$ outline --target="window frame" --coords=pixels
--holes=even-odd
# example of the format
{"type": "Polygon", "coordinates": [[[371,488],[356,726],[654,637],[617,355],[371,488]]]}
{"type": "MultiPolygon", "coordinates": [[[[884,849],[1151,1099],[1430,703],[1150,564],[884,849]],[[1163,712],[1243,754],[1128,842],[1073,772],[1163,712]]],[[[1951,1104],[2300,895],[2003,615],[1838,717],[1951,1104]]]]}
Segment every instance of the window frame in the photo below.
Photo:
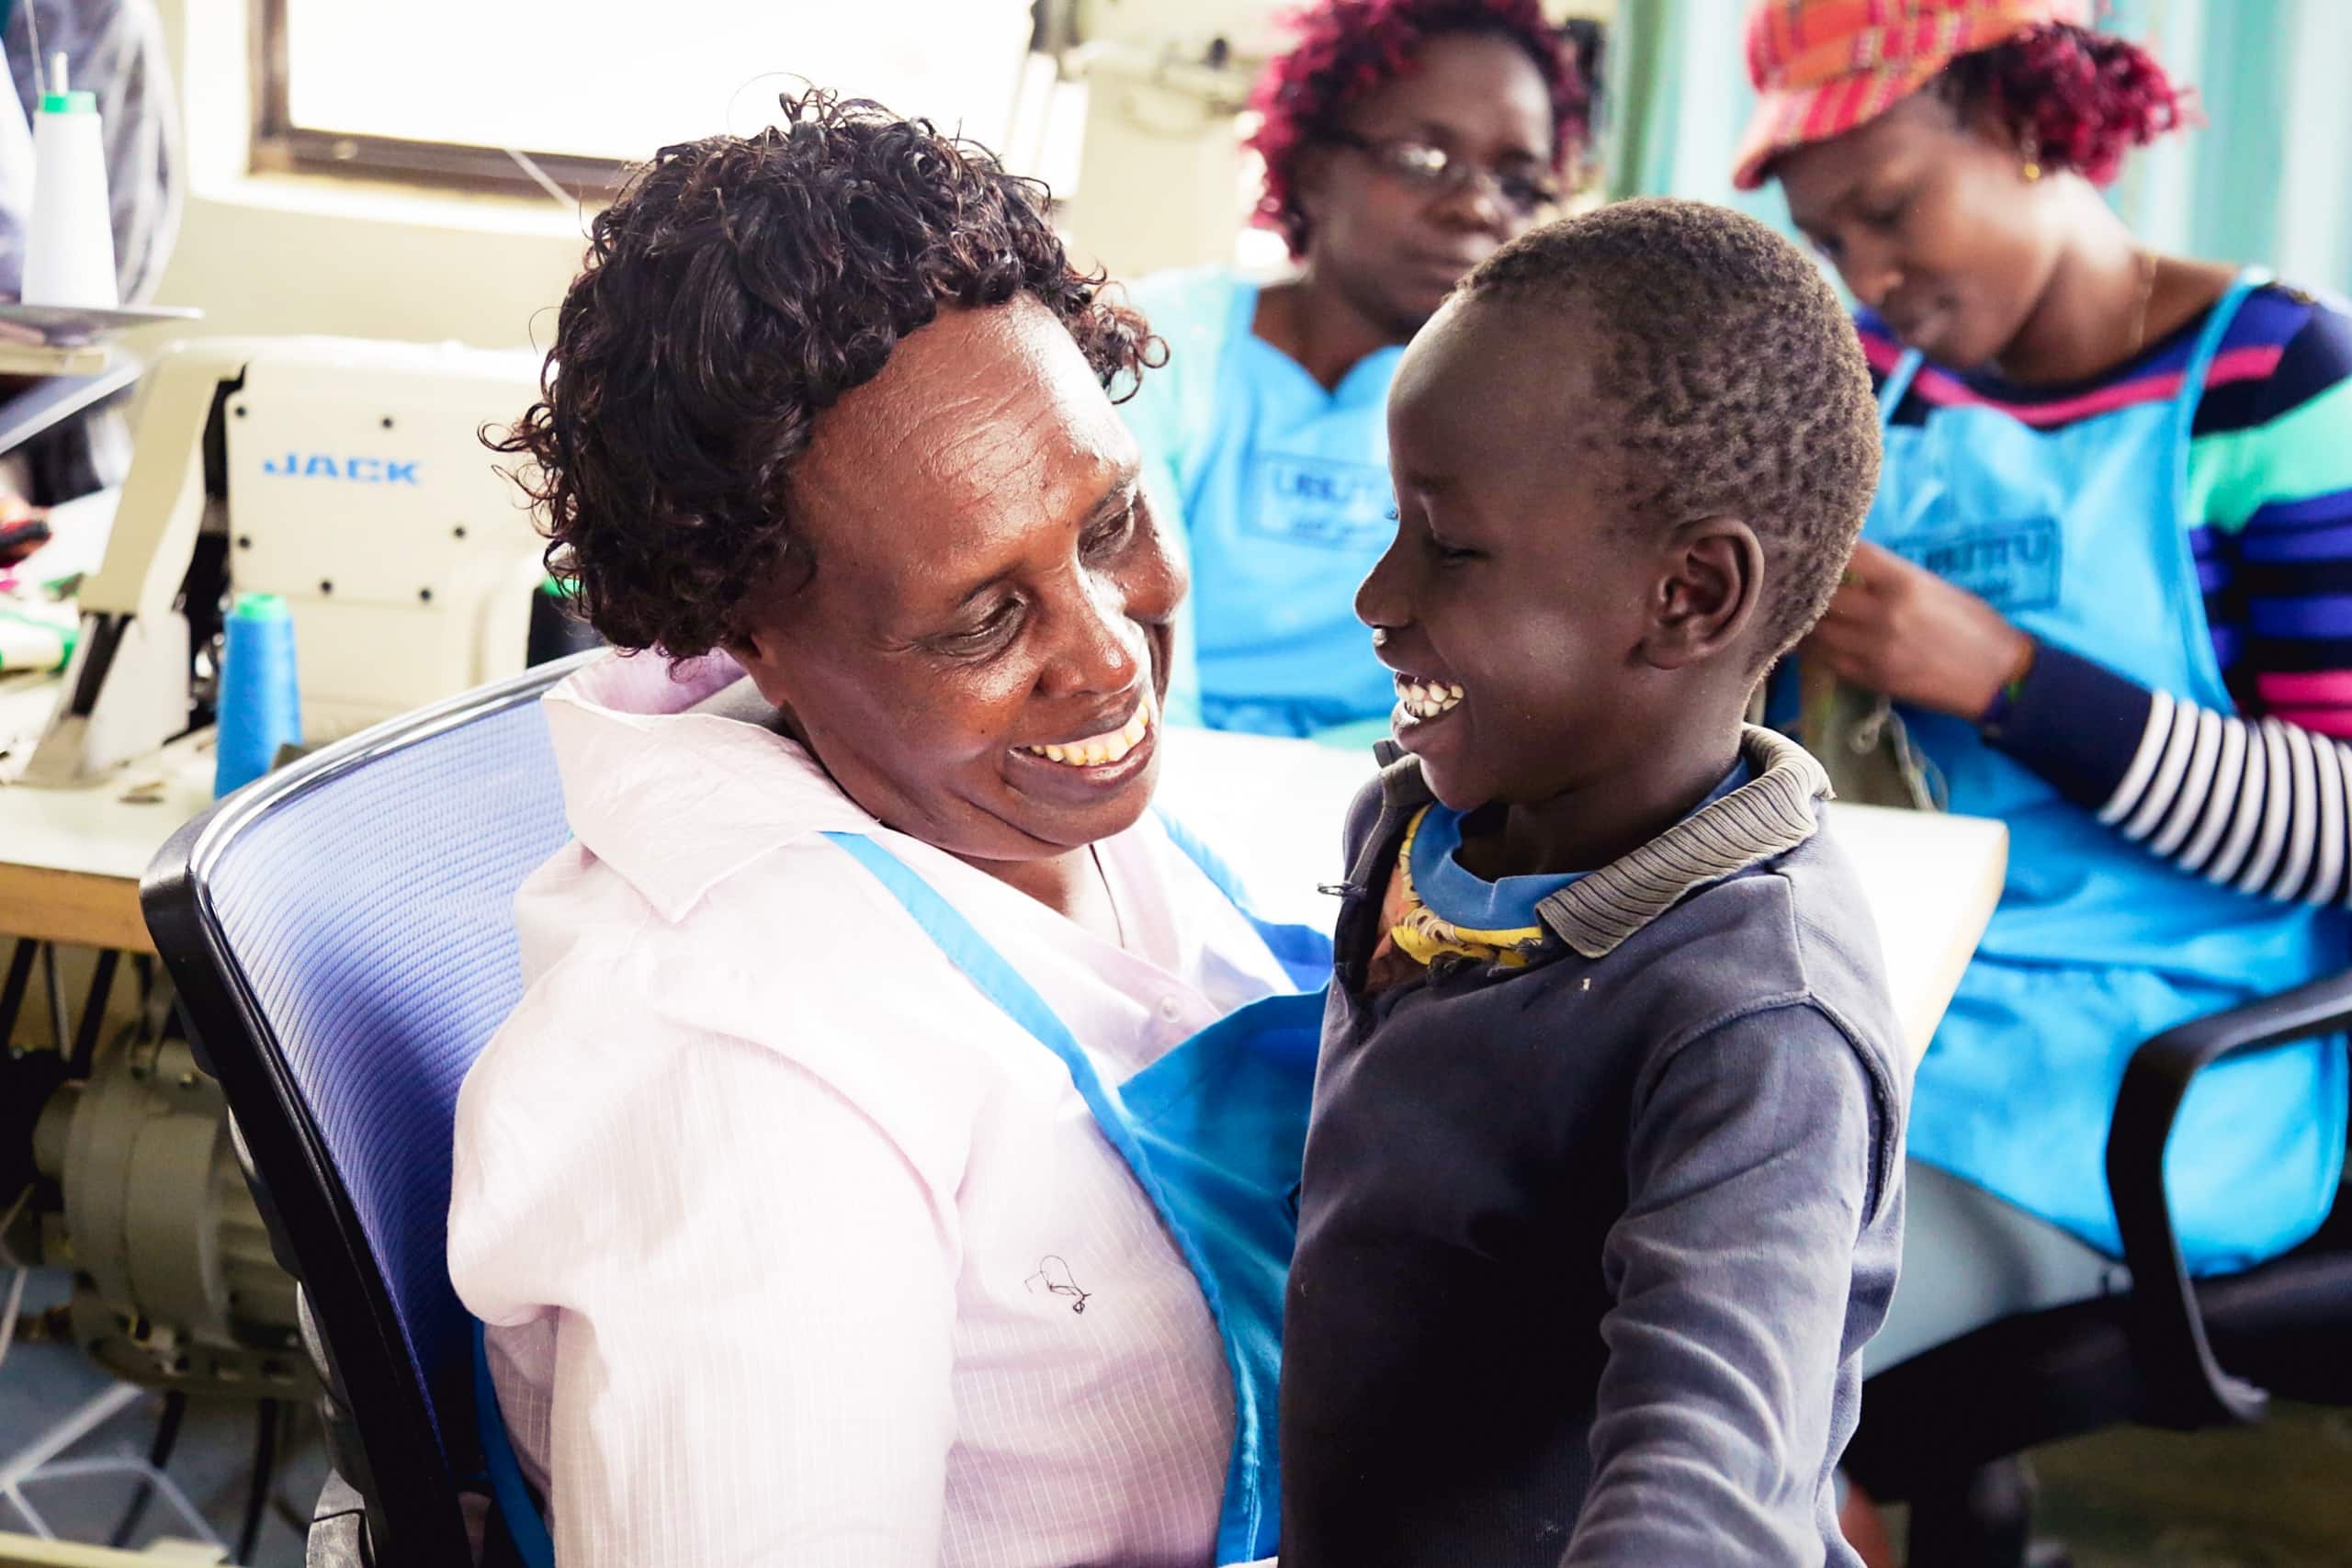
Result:
{"type": "MultiPolygon", "coordinates": [[[[295,124],[290,112],[290,78],[287,33],[289,0],[249,0],[251,67],[250,170],[262,174],[303,174],[365,178],[442,189],[543,199],[549,194],[503,150],[458,142],[410,140],[331,131],[295,124]]],[[[618,190],[629,164],[621,160],[525,148],[520,150],[567,194],[592,203],[618,190]]]]}

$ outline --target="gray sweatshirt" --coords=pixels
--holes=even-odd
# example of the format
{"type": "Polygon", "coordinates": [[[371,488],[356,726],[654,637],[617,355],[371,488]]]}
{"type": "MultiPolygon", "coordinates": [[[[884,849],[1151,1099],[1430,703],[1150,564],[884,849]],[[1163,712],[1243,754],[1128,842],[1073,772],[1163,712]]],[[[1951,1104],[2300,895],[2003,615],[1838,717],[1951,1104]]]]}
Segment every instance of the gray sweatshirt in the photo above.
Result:
{"type": "Polygon", "coordinates": [[[1283,1568],[1366,1564],[1856,1564],[1837,1527],[1833,1472],[1859,1416],[1861,1348],[1886,1314],[1899,1251],[1905,1075],[1871,915],[1849,866],[1815,828],[1827,783],[1809,756],[1779,736],[1750,729],[1742,746],[1754,780],[1539,906],[1546,940],[1525,969],[1441,957],[1424,978],[1366,994],[1380,897],[1408,821],[1429,795],[1411,760],[1394,763],[1357,803],[1289,1289],[1282,1402],[1283,1568]]]}

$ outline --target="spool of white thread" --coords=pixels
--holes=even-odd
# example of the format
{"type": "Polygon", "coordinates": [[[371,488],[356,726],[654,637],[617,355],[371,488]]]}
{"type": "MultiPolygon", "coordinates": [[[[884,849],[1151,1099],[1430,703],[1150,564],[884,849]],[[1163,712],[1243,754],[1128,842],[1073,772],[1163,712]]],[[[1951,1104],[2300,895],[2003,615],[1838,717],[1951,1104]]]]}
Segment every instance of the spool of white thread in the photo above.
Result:
{"type": "Polygon", "coordinates": [[[95,93],[68,90],[65,55],[55,55],[49,89],[42,97],[34,122],[35,168],[32,213],[21,299],[25,304],[112,309],[119,305],[101,121],[95,93]]]}

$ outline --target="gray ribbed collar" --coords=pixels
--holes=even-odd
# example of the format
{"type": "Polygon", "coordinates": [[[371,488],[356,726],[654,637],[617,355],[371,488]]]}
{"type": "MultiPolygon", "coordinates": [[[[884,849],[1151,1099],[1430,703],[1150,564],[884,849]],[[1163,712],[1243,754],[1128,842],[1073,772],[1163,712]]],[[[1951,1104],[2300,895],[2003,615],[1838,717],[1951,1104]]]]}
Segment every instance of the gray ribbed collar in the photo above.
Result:
{"type": "MultiPolygon", "coordinates": [[[[1602,958],[1692,892],[1797,847],[1819,830],[1816,803],[1831,797],[1830,781],[1819,763],[1797,743],[1768,728],[1748,726],[1743,731],[1741,752],[1755,775],[1748,784],[1694,813],[1649,842],[1544,899],[1536,908],[1541,919],[1572,950],[1589,959],[1602,958]]],[[[1417,760],[1405,756],[1384,771],[1385,794],[1391,802],[1412,805],[1430,798],[1417,760]]]]}

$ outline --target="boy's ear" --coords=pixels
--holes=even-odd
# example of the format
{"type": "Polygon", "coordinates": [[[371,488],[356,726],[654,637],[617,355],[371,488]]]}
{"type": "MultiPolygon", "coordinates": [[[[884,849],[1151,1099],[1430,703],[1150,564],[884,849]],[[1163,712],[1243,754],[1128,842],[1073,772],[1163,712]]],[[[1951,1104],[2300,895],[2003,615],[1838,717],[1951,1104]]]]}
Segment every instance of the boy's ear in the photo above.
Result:
{"type": "Polygon", "coordinates": [[[1756,615],[1764,585],[1764,553],[1759,540],[1745,520],[1717,515],[1683,525],[1674,531],[1660,557],[1662,568],[1654,589],[1650,621],[1642,644],[1643,657],[1655,668],[1670,671],[1702,662],[1740,641],[1756,615]]]}

